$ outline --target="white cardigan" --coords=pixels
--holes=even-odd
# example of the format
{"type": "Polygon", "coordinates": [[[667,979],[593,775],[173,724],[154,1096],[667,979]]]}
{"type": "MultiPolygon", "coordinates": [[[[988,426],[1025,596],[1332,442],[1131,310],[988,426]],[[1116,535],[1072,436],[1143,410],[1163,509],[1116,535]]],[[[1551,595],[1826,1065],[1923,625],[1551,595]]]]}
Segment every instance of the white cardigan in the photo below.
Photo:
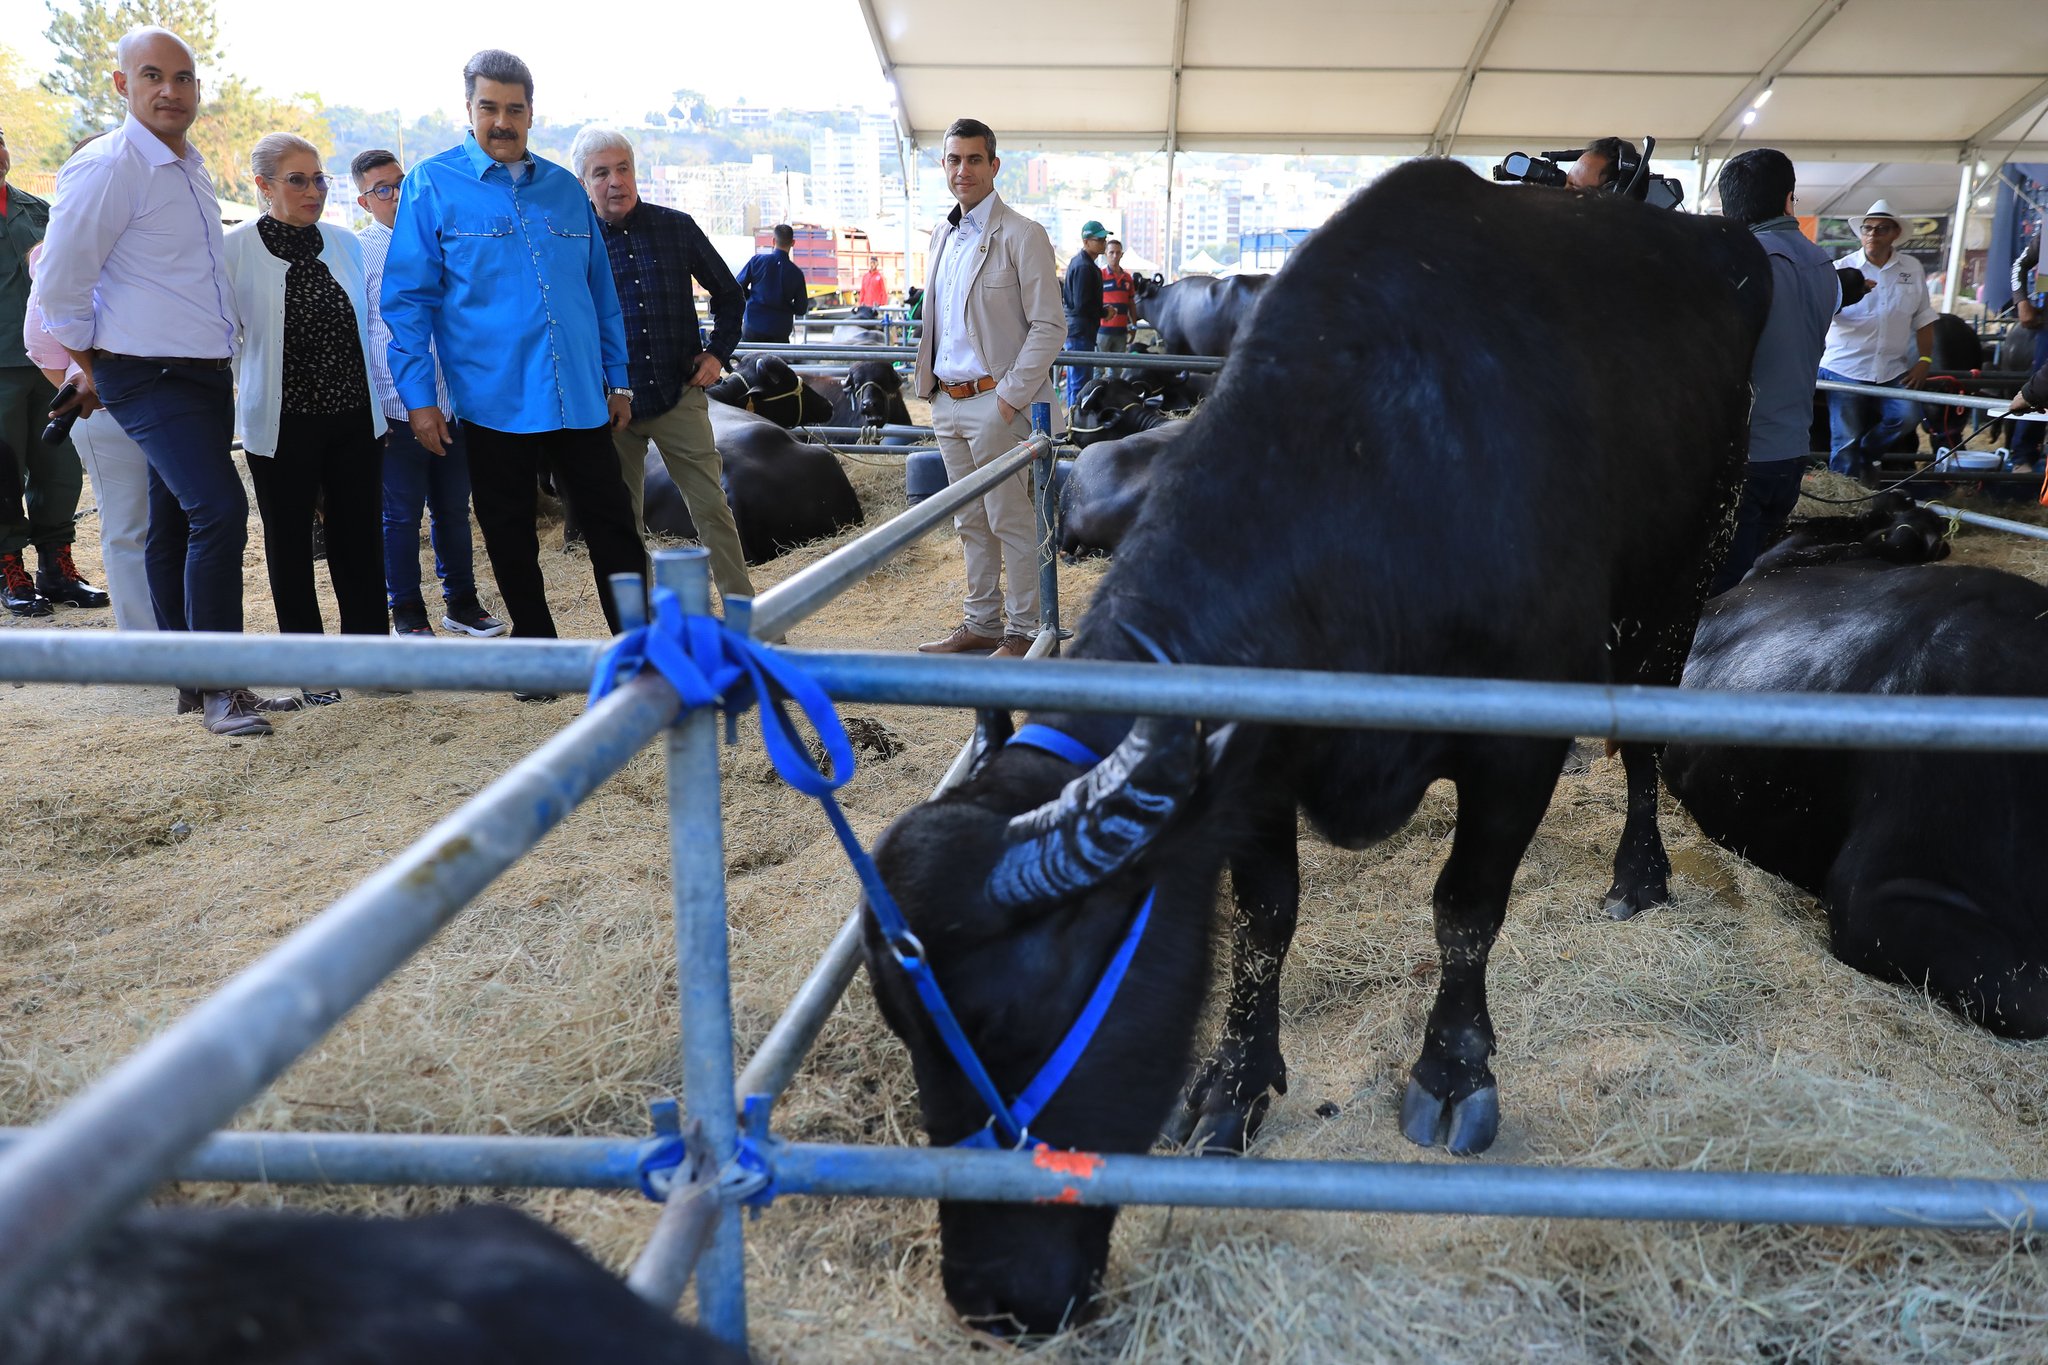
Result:
{"type": "MultiPolygon", "coordinates": [[[[237,388],[237,427],[248,455],[273,456],[276,452],[281,406],[286,274],[290,263],[272,254],[260,237],[257,220],[251,219],[224,234],[225,265],[238,321],[234,359],[237,388]]],[[[360,245],[353,233],[321,221],[323,245],[319,258],[342,288],[354,311],[360,345],[367,358],[369,344],[364,272],[360,245]]],[[[369,408],[374,436],[383,437],[387,427],[365,362],[365,404],[369,408]]]]}

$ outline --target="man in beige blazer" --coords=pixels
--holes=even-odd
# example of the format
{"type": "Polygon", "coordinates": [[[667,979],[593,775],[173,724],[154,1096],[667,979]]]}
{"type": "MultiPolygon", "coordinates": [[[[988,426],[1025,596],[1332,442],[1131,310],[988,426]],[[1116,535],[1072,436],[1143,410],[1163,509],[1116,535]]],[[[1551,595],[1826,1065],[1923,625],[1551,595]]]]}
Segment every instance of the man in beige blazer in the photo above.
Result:
{"type": "MultiPolygon", "coordinates": [[[[914,389],[932,402],[933,426],[950,479],[956,482],[1017,446],[1029,436],[1028,406],[1054,400],[1050,369],[1065,333],[1058,264],[1046,229],[1006,206],[993,189],[999,166],[994,132],[976,119],[958,119],[947,129],[942,161],[957,207],[934,229],[914,389]]],[[[955,514],[968,577],[963,623],[948,637],[918,646],[926,653],[991,653],[997,657],[1022,657],[1032,642],[1038,615],[1038,536],[1028,474],[1021,471],[955,514]]]]}

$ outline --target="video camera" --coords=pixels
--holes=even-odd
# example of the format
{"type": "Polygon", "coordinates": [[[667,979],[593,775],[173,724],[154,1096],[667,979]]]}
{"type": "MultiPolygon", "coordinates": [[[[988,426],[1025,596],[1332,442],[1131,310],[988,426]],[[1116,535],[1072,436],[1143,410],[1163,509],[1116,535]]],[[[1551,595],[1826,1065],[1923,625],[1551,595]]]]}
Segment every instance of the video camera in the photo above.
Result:
{"type": "MultiPolygon", "coordinates": [[[[1645,135],[1643,152],[1638,155],[1625,141],[1621,142],[1612,178],[1602,189],[1663,208],[1677,208],[1684,198],[1681,185],[1672,178],[1651,173],[1647,167],[1657,141],[1645,135]]],[[[1523,183],[1554,188],[1566,188],[1568,176],[1560,163],[1576,161],[1589,149],[1581,148],[1546,152],[1537,157],[1519,151],[1510,154],[1491,170],[1494,181],[1523,183]]]]}

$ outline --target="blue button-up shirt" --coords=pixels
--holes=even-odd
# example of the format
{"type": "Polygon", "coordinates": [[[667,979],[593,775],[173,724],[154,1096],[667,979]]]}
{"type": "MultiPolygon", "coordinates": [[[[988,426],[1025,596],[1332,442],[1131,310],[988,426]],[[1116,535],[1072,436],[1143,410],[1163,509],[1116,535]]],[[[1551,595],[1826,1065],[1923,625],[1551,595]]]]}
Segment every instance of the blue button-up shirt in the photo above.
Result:
{"type": "Polygon", "coordinates": [[[608,421],[605,388],[627,386],[627,356],[620,307],[598,219],[580,182],[565,167],[530,156],[520,175],[488,155],[471,135],[460,145],[417,164],[406,178],[384,272],[380,311],[390,331],[389,369],[401,400],[409,410],[437,405],[434,362],[437,353],[454,403],[465,419],[491,429],[520,433],[601,427],[608,421]]]}

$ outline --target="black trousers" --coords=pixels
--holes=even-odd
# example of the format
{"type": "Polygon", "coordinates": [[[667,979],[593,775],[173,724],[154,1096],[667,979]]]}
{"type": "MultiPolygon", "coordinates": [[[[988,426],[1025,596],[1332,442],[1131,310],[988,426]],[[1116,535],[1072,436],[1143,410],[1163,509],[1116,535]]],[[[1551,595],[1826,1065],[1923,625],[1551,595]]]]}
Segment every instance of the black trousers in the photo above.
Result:
{"type": "Polygon", "coordinates": [[[558,634],[546,600],[536,527],[538,476],[544,468],[551,475],[557,492],[583,530],[605,620],[613,635],[621,629],[607,581],[615,573],[646,574],[648,563],[608,426],[534,433],[507,433],[465,421],[473,504],[497,586],[516,637],[553,638],[558,634]]]}
{"type": "Polygon", "coordinates": [[[317,506],[324,526],[329,577],[339,609],[341,633],[381,635],[388,631],[383,571],[381,442],[374,434],[368,405],[347,412],[326,414],[281,414],[275,455],[247,455],[264,535],[266,570],[281,633],[322,633],[324,628],[315,589],[312,529],[317,506]]]}

